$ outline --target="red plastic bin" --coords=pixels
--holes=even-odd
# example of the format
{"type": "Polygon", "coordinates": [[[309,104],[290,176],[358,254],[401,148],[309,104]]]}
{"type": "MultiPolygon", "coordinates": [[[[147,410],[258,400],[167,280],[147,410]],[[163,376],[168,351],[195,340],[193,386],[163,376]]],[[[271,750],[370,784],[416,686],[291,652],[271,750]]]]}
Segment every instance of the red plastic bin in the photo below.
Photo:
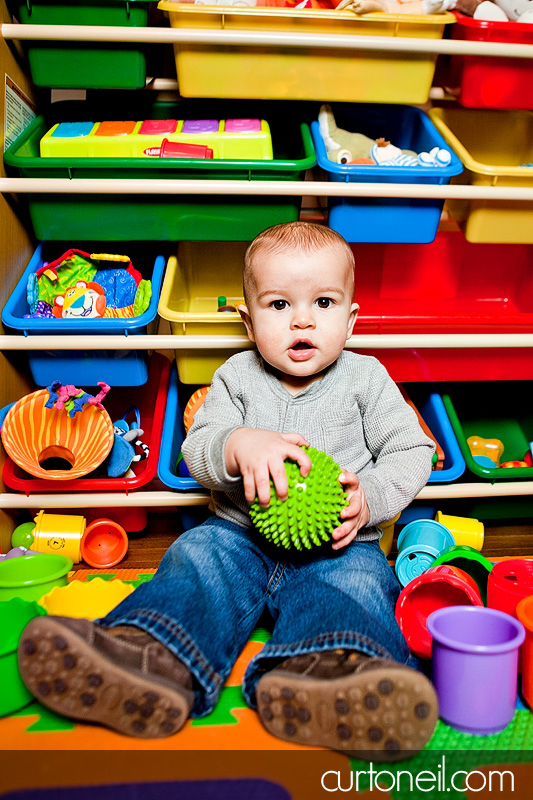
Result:
{"type": "Polygon", "coordinates": [[[35,477],[26,473],[7,456],[3,469],[2,478],[7,487],[23,492],[27,495],[45,492],[107,492],[120,491],[128,493],[145,485],[156,477],[170,373],[170,362],[166,357],[158,353],[154,353],[151,359],[147,383],[143,386],[131,387],[113,387],[107,396],[104,404],[113,421],[121,419],[130,406],[136,406],[139,410],[142,428],[144,432],[142,439],[150,448],[148,459],[132,463],[133,477],[109,478],[104,467],[100,467],[98,471],[82,478],[71,480],[48,480],[35,477]]]}
{"type": "MultiPolygon", "coordinates": [[[[354,244],[356,297],[361,309],[352,334],[363,341],[365,335],[388,334],[500,334],[533,332],[533,247],[528,245],[470,244],[459,230],[441,230],[431,244],[354,244]]],[[[387,368],[396,382],[419,381],[533,379],[533,362],[527,348],[435,349],[364,349],[359,352],[376,356],[387,368]]]]}
{"type": "MultiPolygon", "coordinates": [[[[533,60],[529,59],[476,56],[451,56],[448,76],[443,80],[462,106],[472,108],[507,109],[533,109],[533,60]]],[[[491,21],[477,20],[456,12],[457,23],[451,27],[451,38],[460,40],[533,45],[533,25],[510,21],[491,21]]]]}

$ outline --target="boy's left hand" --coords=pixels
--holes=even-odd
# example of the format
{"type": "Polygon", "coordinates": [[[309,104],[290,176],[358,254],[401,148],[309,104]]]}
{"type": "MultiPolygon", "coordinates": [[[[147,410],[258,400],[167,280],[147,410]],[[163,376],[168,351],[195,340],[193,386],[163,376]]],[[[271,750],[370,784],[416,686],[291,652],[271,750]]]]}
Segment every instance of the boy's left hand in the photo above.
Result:
{"type": "Polygon", "coordinates": [[[343,520],[342,524],[333,531],[332,535],[334,542],[332,549],[337,550],[347,546],[355,537],[359,529],[365,526],[369,521],[370,515],[363,488],[360,483],[358,476],[348,471],[343,471],[339,477],[339,481],[343,485],[347,495],[349,505],[342,509],[340,516],[343,520]]]}

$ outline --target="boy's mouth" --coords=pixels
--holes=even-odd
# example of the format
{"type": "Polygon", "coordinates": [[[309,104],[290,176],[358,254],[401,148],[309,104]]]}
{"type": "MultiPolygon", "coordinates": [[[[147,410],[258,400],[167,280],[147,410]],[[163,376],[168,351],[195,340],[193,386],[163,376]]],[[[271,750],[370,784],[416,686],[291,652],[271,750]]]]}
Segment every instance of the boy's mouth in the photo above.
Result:
{"type": "Polygon", "coordinates": [[[292,359],[296,361],[304,361],[310,358],[316,350],[315,346],[308,340],[304,339],[305,340],[296,340],[289,349],[289,354],[292,359]]]}

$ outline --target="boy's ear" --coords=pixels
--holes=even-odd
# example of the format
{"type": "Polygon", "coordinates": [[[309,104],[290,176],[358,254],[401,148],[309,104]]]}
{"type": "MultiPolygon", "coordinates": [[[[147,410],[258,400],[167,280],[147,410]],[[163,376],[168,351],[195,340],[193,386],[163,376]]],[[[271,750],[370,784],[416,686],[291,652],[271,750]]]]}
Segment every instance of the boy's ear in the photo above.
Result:
{"type": "Polygon", "coordinates": [[[255,339],[253,329],[253,325],[251,317],[247,307],[245,304],[240,304],[236,307],[243,321],[247,331],[248,338],[253,342],[255,342],[255,339]]]}
{"type": "Polygon", "coordinates": [[[352,335],[353,331],[353,327],[355,323],[358,314],[359,308],[359,304],[354,302],[351,306],[350,312],[347,329],[347,341],[352,335]]]}

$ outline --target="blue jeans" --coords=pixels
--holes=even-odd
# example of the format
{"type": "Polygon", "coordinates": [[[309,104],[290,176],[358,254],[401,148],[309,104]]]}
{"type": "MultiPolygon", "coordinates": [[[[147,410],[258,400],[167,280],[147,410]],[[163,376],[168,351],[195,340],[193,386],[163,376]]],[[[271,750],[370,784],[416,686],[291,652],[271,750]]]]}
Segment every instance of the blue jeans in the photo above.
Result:
{"type": "Polygon", "coordinates": [[[243,693],[248,704],[254,708],[256,685],[262,675],[288,657],[311,652],[347,648],[405,663],[409,657],[408,647],[394,617],[395,604],[401,588],[378,542],[355,542],[340,551],[323,548],[290,559],[282,552],[265,549],[265,541],[258,532],[212,516],[205,523],[182,534],[169,548],[152,580],[141,585],[100,622],[106,625],[134,625],[150,633],[186,664],[196,680],[193,716],[204,716],[212,710],[232,667],[264,611],[270,612],[274,623],[272,638],[249,663],[243,682],[243,693]]]}

